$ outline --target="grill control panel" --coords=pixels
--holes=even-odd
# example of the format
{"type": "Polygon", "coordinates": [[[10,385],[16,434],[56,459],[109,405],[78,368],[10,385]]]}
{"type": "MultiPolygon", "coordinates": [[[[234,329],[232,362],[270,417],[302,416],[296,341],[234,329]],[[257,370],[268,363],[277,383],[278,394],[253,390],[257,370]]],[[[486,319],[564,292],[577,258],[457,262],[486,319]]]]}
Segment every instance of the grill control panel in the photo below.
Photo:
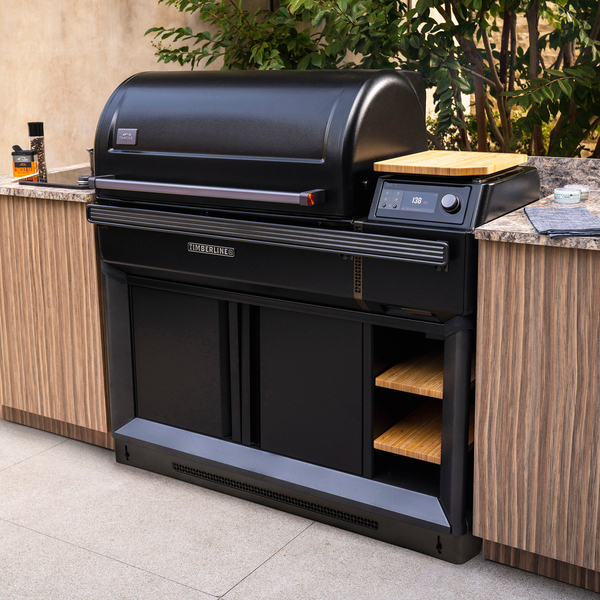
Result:
{"type": "Polygon", "coordinates": [[[424,184],[404,182],[389,180],[383,180],[382,185],[378,186],[379,192],[374,216],[389,219],[411,221],[421,221],[454,224],[462,224],[464,219],[471,190],[470,186],[454,186],[442,184],[424,184]]]}

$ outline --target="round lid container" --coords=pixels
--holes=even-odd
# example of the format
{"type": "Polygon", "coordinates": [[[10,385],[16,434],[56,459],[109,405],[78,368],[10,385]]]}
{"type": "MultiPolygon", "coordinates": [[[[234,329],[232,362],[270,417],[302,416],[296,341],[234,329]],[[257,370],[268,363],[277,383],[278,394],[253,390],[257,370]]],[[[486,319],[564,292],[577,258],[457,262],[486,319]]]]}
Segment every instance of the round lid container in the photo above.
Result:
{"type": "Polygon", "coordinates": [[[580,190],[580,198],[583,202],[589,198],[590,190],[590,186],[582,184],[569,184],[564,186],[565,189],[572,190],[580,190]]]}
{"type": "Polygon", "coordinates": [[[569,203],[578,203],[580,200],[581,194],[579,189],[569,189],[565,187],[563,188],[558,188],[554,190],[554,199],[556,202],[569,203]]]}

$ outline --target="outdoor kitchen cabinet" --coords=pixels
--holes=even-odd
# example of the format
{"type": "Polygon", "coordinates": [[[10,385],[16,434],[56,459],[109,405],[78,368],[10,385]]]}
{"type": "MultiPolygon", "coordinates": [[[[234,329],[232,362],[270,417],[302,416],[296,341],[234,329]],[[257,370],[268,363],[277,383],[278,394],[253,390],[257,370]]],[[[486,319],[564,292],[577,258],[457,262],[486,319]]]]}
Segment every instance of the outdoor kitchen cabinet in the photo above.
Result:
{"type": "Polygon", "coordinates": [[[109,421],[104,348],[103,313],[99,262],[94,228],[85,221],[86,205],[93,200],[92,192],[47,188],[31,188],[12,184],[0,185],[0,403],[3,419],[34,427],[109,448],[113,447],[109,421]]]}
{"type": "MultiPolygon", "coordinates": [[[[600,246],[597,238],[559,238],[551,240],[534,232],[521,210],[514,216],[488,224],[475,233],[479,238],[479,300],[474,505],[474,533],[484,539],[484,557],[600,592],[600,246]]],[[[599,203],[594,197],[586,203],[590,211],[597,214],[599,203]]],[[[549,200],[539,202],[543,207],[549,200]]]]}

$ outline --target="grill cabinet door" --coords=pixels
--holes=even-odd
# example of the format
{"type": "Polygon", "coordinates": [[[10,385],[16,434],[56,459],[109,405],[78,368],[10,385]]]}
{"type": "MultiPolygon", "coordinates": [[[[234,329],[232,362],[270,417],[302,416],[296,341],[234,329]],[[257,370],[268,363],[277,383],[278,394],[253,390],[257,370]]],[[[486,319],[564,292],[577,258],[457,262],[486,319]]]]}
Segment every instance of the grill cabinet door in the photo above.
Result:
{"type": "Polygon", "coordinates": [[[137,415],[142,418],[203,434],[222,437],[231,436],[231,409],[229,387],[228,330],[226,304],[212,299],[143,287],[131,286],[132,323],[134,344],[137,415]]]}
{"type": "Polygon", "coordinates": [[[358,323],[288,311],[262,308],[260,312],[260,446],[265,450],[321,465],[357,474],[362,472],[362,325],[358,323]]]}

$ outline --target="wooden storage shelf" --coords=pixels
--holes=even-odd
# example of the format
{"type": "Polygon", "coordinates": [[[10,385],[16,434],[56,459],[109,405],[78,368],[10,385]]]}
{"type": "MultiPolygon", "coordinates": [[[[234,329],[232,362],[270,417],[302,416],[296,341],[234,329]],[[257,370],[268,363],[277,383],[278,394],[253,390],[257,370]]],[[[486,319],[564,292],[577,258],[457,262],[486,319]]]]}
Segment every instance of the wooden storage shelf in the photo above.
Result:
{"type": "MultiPolygon", "coordinates": [[[[411,413],[377,438],[374,442],[375,449],[413,458],[436,464],[441,464],[442,403],[436,400],[429,400],[416,410],[411,413]]],[[[469,423],[469,449],[473,448],[474,432],[474,406],[471,404],[469,423]]]]}
{"type": "MultiPolygon", "coordinates": [[[[377,377],[375,381],[375,386],[441,399],[443,398],[443,372],[444,360],[443,351],[439,350],[415,357],[410,357],[401,361],[377,377]]],[[[474,387],[475,375],[475,361],[472,359],[471,374],[471,387],[474,387]]]]}

